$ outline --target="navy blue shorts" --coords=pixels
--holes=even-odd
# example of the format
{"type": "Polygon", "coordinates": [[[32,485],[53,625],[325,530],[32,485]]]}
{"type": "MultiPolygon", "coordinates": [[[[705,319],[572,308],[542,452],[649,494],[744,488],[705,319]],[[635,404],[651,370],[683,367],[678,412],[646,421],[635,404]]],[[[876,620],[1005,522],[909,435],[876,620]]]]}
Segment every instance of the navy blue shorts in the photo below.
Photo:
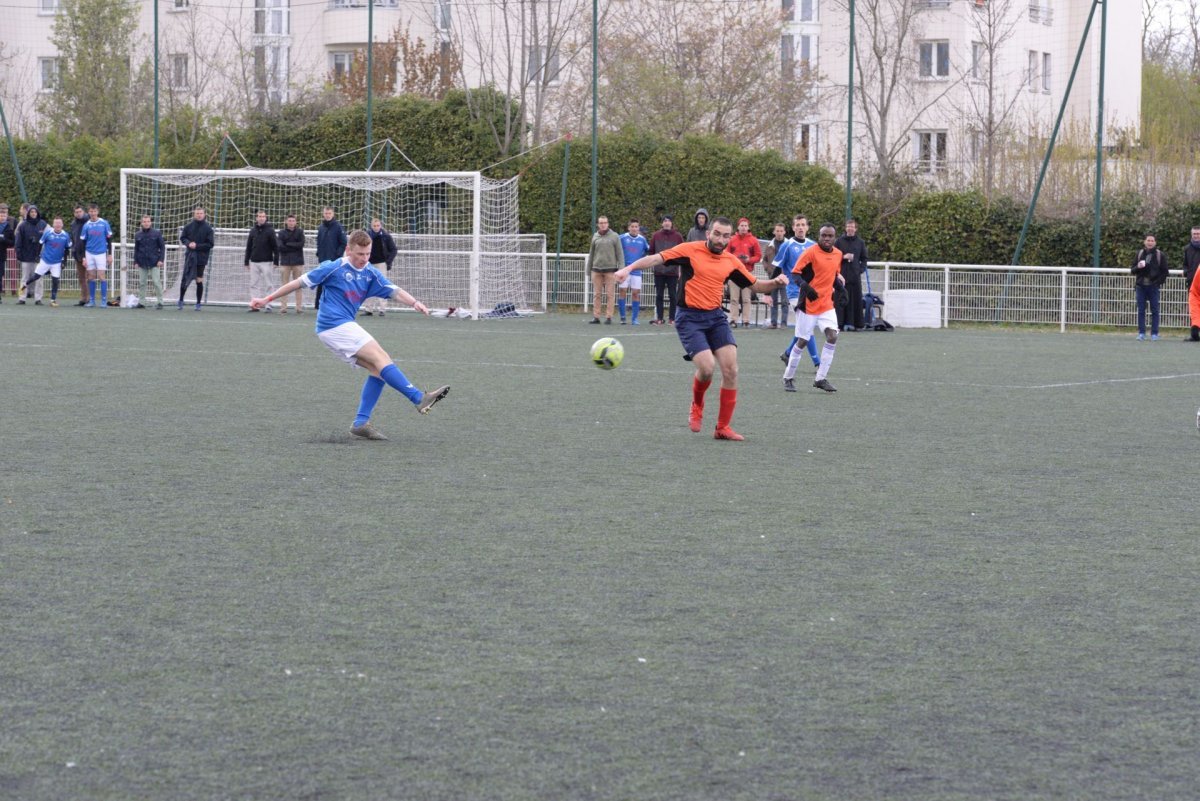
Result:
{"type": "Polygon", "coordinates": [[[719,308],[709,311],[679,308],[676,315],[676,330],[686,354],[691,357],[705,350],[715,351],[726,345],[736,345],[724,311],[719,308]]]}

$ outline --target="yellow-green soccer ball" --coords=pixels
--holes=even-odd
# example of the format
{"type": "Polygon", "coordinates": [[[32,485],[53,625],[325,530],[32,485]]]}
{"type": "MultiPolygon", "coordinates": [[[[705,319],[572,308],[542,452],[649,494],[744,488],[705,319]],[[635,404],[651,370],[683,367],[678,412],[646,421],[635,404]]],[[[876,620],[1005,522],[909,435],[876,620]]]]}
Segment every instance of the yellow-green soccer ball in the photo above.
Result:
{"type": "Polygon", "coordinates": [[[620,365],[623,359],[624,353],[623,347],[617,339],[610,337],[605,337],[598,340],[592,345],[590,354],[593,363],[598,367],[605,370],[614,369],[620,365]]]}

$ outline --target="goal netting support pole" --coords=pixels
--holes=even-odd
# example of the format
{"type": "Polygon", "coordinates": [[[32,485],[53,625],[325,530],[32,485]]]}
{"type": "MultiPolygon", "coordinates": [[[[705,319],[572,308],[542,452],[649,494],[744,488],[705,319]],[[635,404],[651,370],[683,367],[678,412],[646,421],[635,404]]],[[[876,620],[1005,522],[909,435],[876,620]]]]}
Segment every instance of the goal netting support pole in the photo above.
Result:
{"type": "MultiPolygon", "coordinates": [[[[492,180],[476,172],[350,172],[249,169],[225,170],[122,169],[117,257],[121,297],[133,293],[146,298],[133,258],[135,236],[143,215],[148,213],[168,244],[163,280],[166,303],[178,301],[184,254],[179,235],[199,205],[205,208],[208,222],[214,227],[216,244],[205,272],[207,304],[247,305],[250,298],[250,272],[244,268],[247,238],[257,210],[264,210],[275,229],[283,229],[288,214],[294,214],[305,235],[304,269],[316,267],[316,239],[325,206],[332,207],[344,230],[367,229],[376,217],[394,239],[398,252],[387,277],[432,308],[467,310],[476,318],[498,308],[528,311],[530,290],[518,227],[517,179],[492,180]]],[[[311,293],[305,292],[305,305],[312,305],[311,293]]]]}

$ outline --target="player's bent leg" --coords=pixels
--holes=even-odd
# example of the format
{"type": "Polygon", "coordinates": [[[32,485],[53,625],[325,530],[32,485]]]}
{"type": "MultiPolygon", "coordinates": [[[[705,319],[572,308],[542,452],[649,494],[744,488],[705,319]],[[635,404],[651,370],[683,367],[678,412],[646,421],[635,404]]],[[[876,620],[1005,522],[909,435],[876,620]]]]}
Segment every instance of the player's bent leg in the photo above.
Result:
{"type": "Polygon", "coordinates": [[[737,350],[736,345],[725,345],[715,350],[715,360],[721,371],[722,377],[721,385],[723,389],[736,389],[738,373],[737,350]]]}

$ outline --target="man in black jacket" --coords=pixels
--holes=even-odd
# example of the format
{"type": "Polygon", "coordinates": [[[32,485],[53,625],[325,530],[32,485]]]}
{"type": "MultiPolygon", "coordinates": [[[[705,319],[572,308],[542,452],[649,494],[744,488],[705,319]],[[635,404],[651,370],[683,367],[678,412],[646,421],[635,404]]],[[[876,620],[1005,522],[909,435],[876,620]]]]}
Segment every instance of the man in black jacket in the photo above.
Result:
{"type": "MultiPolygon", "coordinates": [[[[347,236],[340,223],[336,220],[334,209],[330,206],[325,206],[322,213],[324,218],[318,227],[316,235],[316,255],[318,264],[335,259],[341,258],[347,245],[347,236]]],[[[314,296],[314,309],[319,309],[320,299],[324,287],[317,285],[314,296]]]]}
{"type": "Polygon", "coordinates": [[[87,283],[87,269],[85,257],[85,244],[82,238],[83,225],[88,222],[88,216],[82,205],[75,205],[73,214],[74,214],[69,230],[72,240],[71,255],[75,263],[80,289],[80,299],[76,305],[83,306],[87,303],[86,291],[87,283]]]}
{"type": "MultiPolygon", "coordinates": [[[[382,272],[390,271],[398,249],[391,234],[383,228],[380,218],[373,218],[367,233],[371,239],[371,253],[369,261],[372,267],[382,272]]],[[[385,316],[386,306],[386,301],[382,299],[375,299],[374,309],[369,308],[364,304],[363,313],[368,316],[372,315],[373,311],[381,317],[385,316]]]]}
{"type": "MultiPolygon", "coordinates": [[[[250,297],[265,297],[275,290],[274,278],[275,270],[279,265],[278,244],[275,229],[268,221],[266,211],[256,210],[255,223],[249,230],[245,251],[244,268],[250,272],[250,297]]],[[[274,309],[268,304],[263,310],[270,313],[274,309]]],[[[256,308],[249,308],[248,312],[258,312],[256,308]]]]}
{"type": "Polygon", "coordinates": [[[845,282],[845,303],[836,307],[839,328],[844,331],[862,330],[864,323],[864,311],[862,285],[862,277],[868,266],[868,254],[866,244],[857,234],[857,223],[855,219],[850,218],[845,221],[845,233],[835,241],[835,247],[843,253],[841,274],[845,282]]]}
{"type": "Polygon", "coordinates": [[[193,280],[196,284],[196,299],[195,310],[200,312],[203,294],[204,273],[209,261],[210,253],[215,245],[215,231],[206,219],[206,212],[203,206],[197,206],[194,210],[194,218],[181,230],[180,241],[184,246],[184,257],[183,274],[180,286],[180,294],[177,309],[182,310],[186,291],[193,280]]]}
{"type": "Polygon", "coordinates": [[[162,310],[163,287],[159,276],[164,263],[166,250],[165,240],[161,232],[153,227],[151,215],[142,215],[140,229],[135,233],[134,261],[140,272],[140,285],[142,296],[136,308],[147,308],[141,301],[148,299],[148,287],[153,283],[157,300],[156,309],[162,310]]]}
{"type": "Polygon", "coordinates": [[[15,242],[15,224],[9,215],[9,208],[6,204],[0,203],[0,302],[2,302],[3,290],[3,283],[6,271],[8,252],[15,242]]]}
{"type": "Polygon", "coordinates": [[[1164,254],[1156,246],[1156,236],[1148,234],[1145,238],[1143,248],[1139,251],[1131,268],[1131,274],[1135,275],[1135,294],[1137,306],[1138,340],[1146,339],[1145,320],[1145,311],[1148,304],[1151,314],[1151,340],[1158,340],[1160,288],[1170,273],[1164,254]]]}
{"type": "MultiPolygon", "coordinates": [[[[21,270],[21,286],[27,286],[31,280],[40,258],[42,246],[41,237],[47,226],[36,205],[30,204],[27,208],[25,218],[17,226],[14,240],[14,247],[21,270]]],[[[34,299],[36,305],[41,305],[43,293],[42,282],[34,283],[34,299]]],[[[24,305],[28,294],[28,290],[19,293],[18,304],[24,305]]]]}
{"type": "MultiPolygon", "coordinates": [[[[285,220],[285,228],[277,231],[281,286],[303,275],[305,235],[303,229],[298,226],[296,216],[290,213],[285,220]]],[[[302,314],[303,298],[303,290],[298,288],[294,294],[295,314],[302,314]]],[[[287,296],[280,298],[280,314],[287,314],[287,296]]]]}

